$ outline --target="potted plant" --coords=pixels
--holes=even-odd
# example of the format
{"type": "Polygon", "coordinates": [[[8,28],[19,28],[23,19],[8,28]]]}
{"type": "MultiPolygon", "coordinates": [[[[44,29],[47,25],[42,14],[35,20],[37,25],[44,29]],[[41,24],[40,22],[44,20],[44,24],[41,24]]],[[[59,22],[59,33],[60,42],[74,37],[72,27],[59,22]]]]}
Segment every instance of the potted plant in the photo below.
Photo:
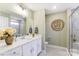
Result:
{"type": "Polygon", "coordinates": [[[0,37],[2,38],[0,39],[5,39],[5,41],[7,45],[11,45],[13,41],[14,38],[13,35],[15,33],[15,29],[14,29],[10,27],[6,28],[3,28],[3,31],[1,32],[2,34],[0,37]]]}

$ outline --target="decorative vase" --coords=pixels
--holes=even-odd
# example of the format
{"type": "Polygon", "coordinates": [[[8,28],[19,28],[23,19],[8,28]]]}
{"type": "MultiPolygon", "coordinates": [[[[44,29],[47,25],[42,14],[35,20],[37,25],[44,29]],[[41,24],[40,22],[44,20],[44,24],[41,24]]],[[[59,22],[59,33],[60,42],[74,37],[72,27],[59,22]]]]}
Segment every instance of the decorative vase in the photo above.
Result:
{"type": "Polygon", "coordinates": [[[8,36],[5,40],[6,44],[8,45],[12,45],[14,37],[13,39],[13,36],[8,36]]]}
{"type": "Polygon", "coordinates": [[[35,27],[35,33],[38,34],[38,27],[35,27]]]}
{"type": "Polygon", "coordinates": [[[29,28],[29,33],[32,34],[32,27],[29,28]]]}

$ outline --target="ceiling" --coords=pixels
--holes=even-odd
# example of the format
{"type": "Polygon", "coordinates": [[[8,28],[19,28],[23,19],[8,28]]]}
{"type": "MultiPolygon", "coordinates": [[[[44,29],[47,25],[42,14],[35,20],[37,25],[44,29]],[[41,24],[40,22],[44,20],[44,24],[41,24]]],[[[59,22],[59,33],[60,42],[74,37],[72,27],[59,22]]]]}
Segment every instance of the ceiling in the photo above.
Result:
{"type": "Polygon", "coordinates": [[[46,14],[50,14],[60,12],[67,10],[68,8],[72,9],[77,7],[79,4],[75,3],[28,3],[23,5],[27,6],[26,7],[34,11],[39,11],[37,10],[45,9],[46,14]]]}
{"type": "Polygon", "coordinates": [[[76,8],[79,4],[75,3],[74,4],[72,3],[18,3],[20,4],[16,3],[4,3],[0,4],[0,9],[1,13],[2,11],[10,14],[11,13],[12,14],[15,13],[24,17],[27,15],[28,17],[28,10],[24,10],[27,8],[32,10],[33,11],[38,11],[42,9],[46,9],[45,10],[46,15],[49,14],[60,12],[67,10],[69,8],[74,9],[72,8],[76,8]],[[14,13],[12,13],[12,12],[13,12],[14,13]],[[26,12],[27,12],[27,13],[26,14],[26,12]]]}

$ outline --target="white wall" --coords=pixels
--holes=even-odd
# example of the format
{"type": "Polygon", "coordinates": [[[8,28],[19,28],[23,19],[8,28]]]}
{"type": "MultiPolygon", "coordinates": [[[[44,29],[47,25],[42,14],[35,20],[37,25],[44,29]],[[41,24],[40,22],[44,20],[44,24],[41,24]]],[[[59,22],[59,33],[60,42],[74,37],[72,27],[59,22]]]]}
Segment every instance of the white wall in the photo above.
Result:
{"type": "Polygon", "coordinates": [[[67,46],[67,16],[66,12],[60,12],[62,13],[58,13],[49,15],[46,16],[46,42],[47,40],[49,44],[60,46],[65,47],[67,46]],[[63,30],[61,31],[56,31],[52,30],[51,26],[51,22],[55,20],[56,19],[62,19],[63,20],[65,25],[64,26],[63,30]]]}
{"type": "Polygon", "coordinates": [[[42,47],[44,48],[45,36],[45,11],[44,10],[41,10],[34,12],[34,27],[36,27],[37,26],[39,30],[39,34],[43,35],[42,36],[42,44],[43,42],[42,47]]]}
{"type": "Polygon", "coordinates": [[[26,17],[26,33],[30,33],[29,32],[30,25],[33,29],[33,12],[30,10],[28,10],[28,17],[26,17]]]}

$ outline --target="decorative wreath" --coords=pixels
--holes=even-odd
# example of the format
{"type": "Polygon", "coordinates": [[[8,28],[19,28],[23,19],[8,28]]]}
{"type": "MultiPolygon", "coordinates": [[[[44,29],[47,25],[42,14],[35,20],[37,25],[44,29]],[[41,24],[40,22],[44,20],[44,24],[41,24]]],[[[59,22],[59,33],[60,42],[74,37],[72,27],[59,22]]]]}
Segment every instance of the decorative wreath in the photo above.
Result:
{"type": "Polygon", "coordinates": [[[57,31],[61,31],[64,27],[64,21],[60,19],[55,19],[57,20],[52,21],[51,26],[53,30],[57,31]]]}

